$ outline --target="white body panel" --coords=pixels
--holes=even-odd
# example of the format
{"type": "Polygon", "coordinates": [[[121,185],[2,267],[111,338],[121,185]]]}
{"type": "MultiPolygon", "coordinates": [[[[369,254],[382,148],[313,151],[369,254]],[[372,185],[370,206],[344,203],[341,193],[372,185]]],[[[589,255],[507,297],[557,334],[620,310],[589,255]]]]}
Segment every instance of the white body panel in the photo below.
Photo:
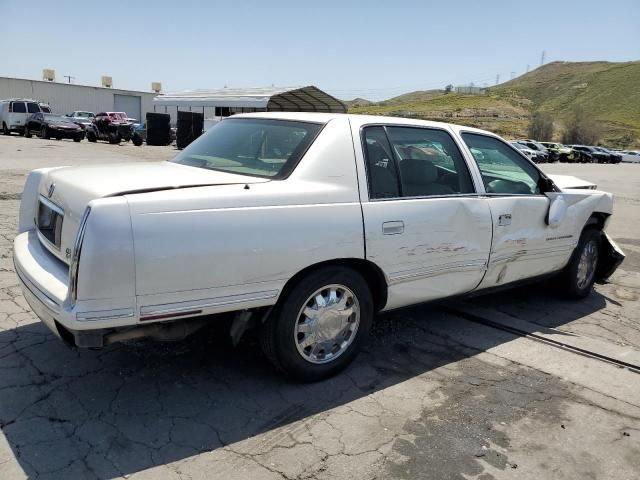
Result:
{"type": "Polygon", "coordinates": [[[491,215],[488,204],[481,198],[453,197],[446,198],[377,201],[363,203],[367,257],[385,272],[389,289],[389,298],[385,308],[389,309],[472,291],[480,282],[484,274],[491,244],[491,215]]]}
{"type": "MultiPolygon", "coordinates": [[[[51,326],[54,320],[71,331],[121,327],[158,320],[157,315],[193,316],[274,305],[288,281],[304,269],[328,261],[366,261],[381,271],[389,290],[385,310],[499,285],[558,270],[566,264],[585,224],[593,212],[612,214],[612,200],[609,194],[590,189],[562,190],[567,203],[566,216],[554,229],[545,223],[550,200],[544,195],[486,195],[477,166],[459,133],[478,130],[406,119],[329,114],[269,113],[245,116],[321,122],[326,124],[287,179],[275,180],[212,171],[167,162],[52,169],[32,172],[26,182],[14,251],[16,268],[35,312],[51,326]],[[370,201],[360,131],[363,126],[380,123],[445,128],[459,146],[477,191],[472,194],[370,201]],[[34,223],[39,199],[56,204],[64,213],[59,250],[42,238],[34,223]],[[82,247],[78,271],[77,298],[72,298],[70,281],[77,236],[82,247]],[[91,207],[83,232],[78,231],[85,208],[91,207]],[[510,215],[510,224],[500,223],[501,215],[510,215]]],[[[578,179],[566,180],[567,186],[584,187],[578,179]]]]}

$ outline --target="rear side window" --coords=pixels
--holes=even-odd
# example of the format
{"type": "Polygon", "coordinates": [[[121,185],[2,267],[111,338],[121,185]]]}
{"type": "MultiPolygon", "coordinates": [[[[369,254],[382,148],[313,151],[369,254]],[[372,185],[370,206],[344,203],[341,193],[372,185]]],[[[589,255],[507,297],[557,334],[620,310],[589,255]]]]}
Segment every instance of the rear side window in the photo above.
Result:
{"type": "Polygon", "coordinates": [[[370,198],[425,197],[474,193],[474,187],[465,160],[450,135],[444,130],[417,127],[377,126],[364,129],[364,136],[370,198]]]}
{"type": "Polygon", "coordinates": [[[399,179],[396,166],[384,128],[380,126],[369,127],[364,130],[364,142],[367,167],[369,194],[370,198],[374,199],[387,198],[396,198],[400,196],[400,190],[399,179]]]}
{"type": "Polygon", "coordinates": [[[401,183],[402,196],[406,197],[425,196],[434,196],[475,193],[468,169],[461,153],[449,134],[443,130],[426,128],[406,127],[387,127],[388,136],[395,156],[397,158],[401,183]]]}
{"type": "Polygon", "coordinates": [[[39,108],[38,104],[34,103],[27,103],[27,109],[28,113],[35,113],[40,112],[40,108],[39,108]]]}
{"type": "Polygon", "coordinates": [[[26,113],[26,108],[25,103],[21,102],[13,102],[12,105],[12,112],[17,113],[26,113]]]}

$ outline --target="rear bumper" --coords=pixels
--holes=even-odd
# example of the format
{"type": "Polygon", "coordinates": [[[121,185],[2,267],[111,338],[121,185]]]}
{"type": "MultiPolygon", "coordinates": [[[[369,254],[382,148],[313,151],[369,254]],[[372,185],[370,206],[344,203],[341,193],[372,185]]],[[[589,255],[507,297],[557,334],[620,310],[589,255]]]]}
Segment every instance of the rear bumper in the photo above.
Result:
{"type": "Polygon", "coordinates": [[[98,346],[104,334],[114,329],[136,325],[138,321],[135,308],[135,298],[89,300],[79,301],[74,304],[70,301],[68,293],[69,275],[67,266],[56,258],[41,245],[35,231],[27,231],[16,236],[14,240],[14,266],[27,302],[38,317],[55,335],[74,345],[81,346],[98,346]]]}

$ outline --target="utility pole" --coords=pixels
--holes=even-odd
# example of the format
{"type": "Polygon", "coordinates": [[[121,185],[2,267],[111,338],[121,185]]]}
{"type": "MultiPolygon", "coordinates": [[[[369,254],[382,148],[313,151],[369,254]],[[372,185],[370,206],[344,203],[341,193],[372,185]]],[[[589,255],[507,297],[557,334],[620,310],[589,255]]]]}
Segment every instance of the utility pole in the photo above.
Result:
{"type": "Polygon", "coordinates": [[[500,74],[497,74],[496,77],[496,85],[498,85],[500,80],[500,74]]]}
{"type": "Polygon", "coordinates": [[[510,78],[512,81],[515,77],[516,72],[512,71],[511,73],[510,71],[510,78]]]}
{"type": "Polygon", "coordinates": [[[70,84],[72,83],[72,79],[75,80],[75,77],[74,76],[66,75],[63,77],[68,79],[68,83],[70,84]]]}
{"type": "Polygon", "coordinates": [[[527,63],[526,72],[527,73],[528,73],[530,69],[530,65],[528,64],[527,63]]]}
{"type": "Polygon", "coordinates": [[[543,50],[541,54],[540,66],[542,66],[544,65],[546,52],[543,50]]]}

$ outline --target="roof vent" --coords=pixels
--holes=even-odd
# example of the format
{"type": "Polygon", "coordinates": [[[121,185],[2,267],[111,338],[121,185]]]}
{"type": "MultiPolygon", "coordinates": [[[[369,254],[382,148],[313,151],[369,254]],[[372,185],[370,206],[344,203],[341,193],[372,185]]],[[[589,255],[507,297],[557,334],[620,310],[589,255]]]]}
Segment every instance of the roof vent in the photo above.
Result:
{"type": "Polygon", "coordinates": [[[55,71],[52,69],[43,69],[42,74],[43,80],[48,81],[54,81],[55,79],[55,71]]]}
{"type": "Polygon", "coordinates": [[[111,88],[113,84],[111,76],[102,76],[101,79],[102,86],[107,88],[111,88]]]}

